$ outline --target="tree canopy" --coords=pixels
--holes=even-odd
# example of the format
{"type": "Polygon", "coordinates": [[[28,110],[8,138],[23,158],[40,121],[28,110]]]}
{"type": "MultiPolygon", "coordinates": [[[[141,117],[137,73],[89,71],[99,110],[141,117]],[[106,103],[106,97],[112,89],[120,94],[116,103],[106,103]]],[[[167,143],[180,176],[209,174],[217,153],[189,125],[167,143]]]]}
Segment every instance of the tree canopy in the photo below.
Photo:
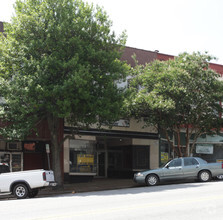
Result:
{"type": "Polygon", "coordinates": [[[192,54],[184,53],[173,59],[166,61],[161,61],[157,60],[144,66],[138,65],[132,69],[132,78],[130,87],[131,95],[126,101],[126,105],[129,114],[145,121],[146,126],[156,126],[159,131],[164,134],[176,155],[181,156],[187,156],[191,153],[189,150],[190,140],[193,140],[191,151],[193,150],[196,140],[201,134],[214,133],[218,132],[221,128],[222,124],[222,108],[220,103],[223,99],[223,83],[219,79],[219,75],[213,70],[209,68],[209,63],[212,57],[207,54],[195,53],[192,54]],[[183,136],[186,148],[182,148],[182,132],[183,136]],[[174,143],[169,134],[174,134],[176,143],[174,143]]]}
{"type": "Polygon", "coordinates": [[[127,65],[119,60],[126,38],[125,33],[117,37],[111,28],[112,23],[104,10],[98,6],[89,5],[80,0],[17,0],[15,4],[15,14],[10,24],[5,24],[5,34],[1,36],[0,47],[0,72],[1,76],[0,87],[1,96],[4,97],[4,103],[1,107],[0,116],[2,120],[7,122],[7,126],[1,128],[0,134],[6,137],[24,139],[41,119],[47,119],[51,135],[53,166],[56,175],[56,179],[61,185],[62,181],[60,165],[60,157],[61,145],[58,141],[59,120],[65,119],[74,127],[86,126],[94,123],[111,122],[118,119],[120,107],[123,100],[123,91],[117,87],[117,82],[125,79],[127,65]]]}

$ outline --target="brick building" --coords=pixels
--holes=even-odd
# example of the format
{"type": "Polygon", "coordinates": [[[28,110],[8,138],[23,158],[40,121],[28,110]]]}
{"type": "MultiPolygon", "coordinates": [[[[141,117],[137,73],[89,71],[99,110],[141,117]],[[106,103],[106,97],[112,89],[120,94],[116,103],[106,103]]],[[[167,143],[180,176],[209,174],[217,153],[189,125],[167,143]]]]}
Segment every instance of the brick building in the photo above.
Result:
{"type": "MultiPolygon", "coordinates": [[[[63,151],[61,154],[61,164],[64,175],[64,180],[68,182],[79,181],[87,181],[95,177],[131,177],[134,172],[144,169],[152,169],[160,166],[162,155],[169,156],[169,149],[165,141],[161,140],[158,131],[151,127],[142,129],[143,124],[138,122],[133,119],[128,120],[122,119],[115,123],[111,129],[105,127],[102,131],[93,128],[88,130],[80,130],[78,135],[73,139],[69,139],[65,141],[63,151]]],[[[24,170],[40,168],[48,169],[48,164],[46,150],[46,145],[50,145],[50,138],[48,126],[46,121],[42,121],[38,126],[39,136],[32,135],[22,142],[7,142],[0,139],[0,161],[6,161],[10,163],[12,171],[19,170],[24,170]]],[[[149,51],[130,47],[126,47],[121,59],[126,61],[132,66],[136,65],[132,56],[135,54],[139,64],[143,64],[151,62],[157,59],[164,60],[173,59],[174,56],[160,53],[157,51],[149,51]]],[[[60,138],[71,133],[71,129],[68,124],[61,122],[60,133],[60,138]]],[[[210,63],[210,67],[222,75],[223,73],[223,65],[210,63]]],[[[0,32],[4,31],[2,22],[0,22],[0,32]]],[[[205,143],[203,139],[200,143],[205,143]]]]}

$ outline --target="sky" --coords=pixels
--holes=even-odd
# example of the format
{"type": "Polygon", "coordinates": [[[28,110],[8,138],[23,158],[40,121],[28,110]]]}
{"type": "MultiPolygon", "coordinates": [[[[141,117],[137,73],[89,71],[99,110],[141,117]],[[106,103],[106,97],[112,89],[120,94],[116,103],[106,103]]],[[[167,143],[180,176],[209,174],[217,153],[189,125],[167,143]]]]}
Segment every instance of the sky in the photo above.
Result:
{"type": "MultiPolygon", "coordinates": [[[[223,0],[136,0],[83,0],[86,2],[96,4],[104,8],[113,24],[113,29],[117,35],[121,34],[125,29],[128,35],[126,46],[152,51],[158,50],[161,53],[173,55],[178,55],[179,53],[186,52],[190,53],[199,51],[203,53],[207,51],[211,55],[215,56],[218,59],[211,62],[223,64],[223,30],[222,26],[223,18],[223,0]]],[[[0,21],[10,21],[10,17],[13,12],[13,4],[16,0],[0,0],[0,21]]]]}

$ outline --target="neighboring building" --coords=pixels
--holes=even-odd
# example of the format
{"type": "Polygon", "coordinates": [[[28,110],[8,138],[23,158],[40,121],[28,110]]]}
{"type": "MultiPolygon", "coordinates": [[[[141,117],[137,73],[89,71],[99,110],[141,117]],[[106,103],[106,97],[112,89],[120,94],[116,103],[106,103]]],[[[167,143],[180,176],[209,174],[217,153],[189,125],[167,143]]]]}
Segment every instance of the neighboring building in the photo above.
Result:
{"type": "MultiPolygon", "coordinates": [[[[49,168],[48,163],[48,159],[46,151],[46,145],[47,143],[50,147],[50,139],[49,130],[46,121],[42,121],[37,128],[39,135],[38,137],[34,134],[26,138],[26,140],[22,141],[12,141],[14,142],[7,141],[3,139],[0,140],[0,162],[4,163],[8,163],[11,171],[29,170],[34,169],[47,169],[49,168]]],[[[63,127],[62,126],[61,131],[63,131],[63,127]]],[[[62,132],[61,134],[61,138],[63,136],[62,132]]]]}
{"type": "MultiPolygon", "coordinates": [[[[208,161],[209,162],[223,161],[223,132],[222,134],[210,136],[211,135],[204,135],[200,137],[197,139],[195,148],[193,152],[193,156],[197,156],[202,158],[208,161]]],[[[161,164],[165,163],[168,158],[174,156],[171,151],[171,150],[168,145],[168,143],[164,136],[165,135],[160,134],[160,162],[161,164]]],[[[209,67],[215,71],[221,76],[219,80],[223,80],[223,65],[213,63],[209,63],[209,67]]],[[[174,59],[174,56],[170,55],[157,53],[157,59],[163,61],[170,59],[174,59]]],[[[187,144],[182,142],[184,142],[183,134],[183,130],[181,136],[182,145],[187,144]]],[[[172,137],[173,143],[174,141],[174,137],[172,137]]],[[[193,140],[191,140],[192,144],[193,140]]],[[[221,100],[220,103],[222,104],[221,100]]]]}
{"type": "MultiPolygon", "coordinates": [[[[37,129],[39,134],[38,138],[35,134],[29,136],[26,140],[22,141],[15,141],[11,142],[1,139],[0,142],[0,162],[4,162],[9,164],[11,171],[18,171],[23,170],[38,169],[43,168],[48,169],[48,163],[46,151],[46,144],[50,144],[50,135],[46,121],[42,121],[37,127],[37,129]]],[[[0,22],[0,32],[4,32],[3,22],[0,22]]],[[[0,98],[0,102],[4,102],[2,98],[0,98]]],[[[60,136],[63,136],[62,132],[60,136]]],[[[60,130],[63,131],[63,129],[60,130]]]]}
{"type": "MultiPolygon", "coordinates": [[[[51,145],[50,140],[50,133],[48,127],[47,121],[42,120],[36,127],[38,135],[37,137],[34,132],[25,139],[27,140],[20,141],[16,141],[10,142],[0,138],[0,162],[4,162],[9,164],[11,172],[12,171],[28,170],[35,169],[48,169],[51,167],[50,162],[50,152],[47,156],[46,147],[51,145]]],[[[63,122],[61,119],[59,135],[60,139],[64,138],[63,137],[63,122]]],[[[0,32],[4,32],[4,27],[3,22],[0,22],[0,32]]],[[[61,154],[61,162],[63,159],[63,151],[61,154]]],[[[0,96],[0,103],[4,101],[0,96]]],[[[63,165],[62,167],[61,166],[63,172],[63,165]]],[[[2,126],[1,122],[0,126],[2,126]]]]}
{"type": "MultiPolygon", "coordinates": [[[[223,162],[223,132],[221,134],[217,135],[209,136],[211,135],[204,135],[198,138],[197,142],[196,143],[196,147],[194,151],[194,155],[197,156],[201,157],[209,162],[214,162],[219,161],[223,162]]],[[[221,78],[219,79],[223,80],[223,65],[218,64],[210,63],[210,68],[214,70],[221,75],[221,78]]],[[[222,114],[221,117],[223,117],[222,114]]],[[[221,103],[222,105],[222,100],[221,103]]],[[[222,130],[223,131],[223,127],[222,130]]]]}

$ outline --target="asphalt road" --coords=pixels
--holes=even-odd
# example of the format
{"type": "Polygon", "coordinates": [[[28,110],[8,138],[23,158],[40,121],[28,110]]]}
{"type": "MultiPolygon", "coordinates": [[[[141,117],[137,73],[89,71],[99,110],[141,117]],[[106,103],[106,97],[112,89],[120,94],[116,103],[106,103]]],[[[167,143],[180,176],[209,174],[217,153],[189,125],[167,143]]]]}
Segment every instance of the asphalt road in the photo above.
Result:
{"type": "Polygon", "coordinates": [[[94,220],[118,219],[122,220],[131,219],[151,219],[180,220],[197,219],[208,220],[213,219],[218,220],[223,219],[223,181],[214,181],[206,183],[189,183],[164,185],[153,187],[140,187],[118,190],[114,190],[86,193],[69,194],[56,196],[21,200],[13,199],[6,200],[0,199],[0,218],[6,220],[58,220],[56,219],[65,220],[75,219],[94,220]]]}

